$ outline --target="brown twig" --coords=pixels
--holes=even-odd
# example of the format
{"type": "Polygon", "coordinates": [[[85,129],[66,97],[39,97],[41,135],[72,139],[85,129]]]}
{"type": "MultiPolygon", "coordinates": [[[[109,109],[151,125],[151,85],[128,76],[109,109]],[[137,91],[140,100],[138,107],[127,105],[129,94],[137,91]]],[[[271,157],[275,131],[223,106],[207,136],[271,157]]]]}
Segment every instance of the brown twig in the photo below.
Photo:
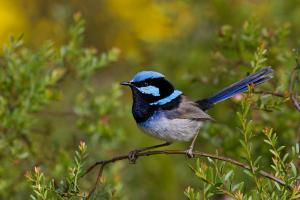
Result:
{"type": "Polygon", "coordinates": [[[270,95],[278,97],[282,97],[283,98],[288,97],[286,94],[277,92],[267,91],[253,91],[253,93],[263,95],[270,95]]]}
{"type": "Polygon", "coordinates": [[[98,184],[99,184],[100,180],[101,179],[105,164],[102,164],[98,172],[97,178],[95,183],[93,187],[89,193],[87,197],[87,199],[90,199],[91,195],[93,194],[96,189],[98,184]]]}
{"type": "Polygon", "coordinates": [[[46,115],[58,117],[76,117],[76,113],[73,111],[72,110],[60,111],[45,110],[40,112],[37,114],[46,115]]]}
{"type": "Polygon", "coordinates": [[[293,70],[290,77],[289,85],[289,89],[290,99],[294,107],[300,112],[300,107],[298,99],[297,94],[295,94],[293,93],[294,85],[295,85],[294,83],[297,78],[297,73],[300,68],[300,62],[299,64],[297,59],[296,62],[296,66],[293,70]]]}
{"type": "MultiPolygon", "coordinates": [[[[123,160],[127,160],[128,158],[128,154],[124,155],[117,156],[107,160],[102,160],[95,163],[89,167],[83,176],[84,176],[94,169],[96,167],[100,165],[101,166],[99,171],[98,174],[96,182],[91,191],[89,194],[89,198],[95,190],[97,186],[98,182],[99,183],[105,166],[108,164],[123,160]]],[[[196,151],[194,152],[193,153],[194,157],[204,157],[213,159],[227,162],[247,170],[251,170],[249,165],[240,162],[228,157],[220,156],[208,153],[196,151]]],[[[136,159],[140,157],[143,157],[155,155],[186,155],[186,151],[182,150],[154,150],[156,151],[152,151],[138,152],[136,155],[136,159]]],[[[271,180],[281,185],[286,187],[291,188],[290,186],[286,185],[286,183],[281,179],[265,171],[257,169],[258,174],[271,180]]]]}

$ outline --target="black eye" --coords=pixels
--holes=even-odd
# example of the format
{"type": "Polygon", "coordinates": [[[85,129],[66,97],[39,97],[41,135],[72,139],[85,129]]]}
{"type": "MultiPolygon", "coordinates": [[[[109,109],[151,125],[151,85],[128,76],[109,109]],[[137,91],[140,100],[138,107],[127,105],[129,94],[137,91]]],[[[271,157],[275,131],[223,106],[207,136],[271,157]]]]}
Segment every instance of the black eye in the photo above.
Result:
{"type": "Polygon", "coordinates": [[[133,84],[137,87],[145,87],[149,85],[149,83],[144,81],[145,82],[134,82],[133,84]]]}

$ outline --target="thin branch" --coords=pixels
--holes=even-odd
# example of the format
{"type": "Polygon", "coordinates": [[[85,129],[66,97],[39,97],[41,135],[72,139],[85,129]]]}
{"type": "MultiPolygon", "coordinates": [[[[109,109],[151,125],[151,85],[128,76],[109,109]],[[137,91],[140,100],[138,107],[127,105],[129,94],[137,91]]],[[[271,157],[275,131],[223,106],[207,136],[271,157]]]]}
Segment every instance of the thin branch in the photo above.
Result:
{"type": "Polygon", "coordinates": [[[237,59],[235,60],[226,58],[225,56],[219,53],[217,54],[215,54],[213,58],[215,60],[220,64],[225,65],[234,66],[238,66],[242,65],[246,66],[250,66],[250,63],[242,59],[237,59]]]}
{"type": "Polygon", "coordinates": [[[97,178],[95,183],[93,187],[89,193],[87,199],[90,199],[91,195],[93,194],[97,187],[97,186],[99,183],[102,176],[105,164],[102,164],[98,172],[97,178]]]}
{"type": "MultiPolygon", "coordinates": [[[[89,195],[90,196],[95,190],[98,183],[101,178],[104,167],[108,164],[123,160],[125,160],[129,159],[128,154],[124,155],[117,156],[107,160],[102,160],[97,162],[90,166],[87,170],[83,175],[84,176],[94,169],[96,167],[100,165],[101,166],[98,174],[96,182],[94,186],[89,195]]],[[[247,170],[251,170],[250,166],[244,163],[242,163],[231,158],[212,154],[203,152],[202,152],[197,151],[193,152],[194,157],[204,157],[213,159],[227,162],[247,170]]],[[[138,152],[136,155],[136,159],[140,158],[138,157],[143,157],[155,155],[186,155],[186,151],[182,150],[154,150],[156,151],[152,151],[138,152]]],[[[257,172],[262,176],[271,180],[278,183],[279,184],[286,187],[291,188],[290,186],[286,184],[283,180],[273,175],[272,174],[262,170],[258,170],[257,172]]]]}
{"type": "Polygon", "coordinates": [[[61,111],[46,110],[42,111],[36,114],[47,115],[58,117],[76,117],[76,113],[75,112],[71,110],[61,111]]]}
{"type": "Polygon", "coordinates": [[[273,96],[285,98],[289,96],[283,93],[268,91],[253,91],[253,93],[263,95],[272,95],[273,96]]]}
{"type": "Polygon", "coordinates": [[[296,60],[296,66],[293,70],[290,77],[289,88],[289,92],[291,101],[295,108],[300,112],[300,107],[298,99],[296,94],[293,93],[294,83],[297,78],[297,73],[300,68],[300,63],[299,65],[298,60],[296,60]]]}

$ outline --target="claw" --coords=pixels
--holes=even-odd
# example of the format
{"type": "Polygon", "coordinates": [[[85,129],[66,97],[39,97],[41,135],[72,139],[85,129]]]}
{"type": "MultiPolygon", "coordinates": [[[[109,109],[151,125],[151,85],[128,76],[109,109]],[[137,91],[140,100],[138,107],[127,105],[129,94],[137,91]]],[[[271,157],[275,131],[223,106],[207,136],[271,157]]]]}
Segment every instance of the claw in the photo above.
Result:
{"type": "Polygon", "coordinates": [[[130,164],[135,164],[138,157],[137,154],[138,153],[140,152],[136,150],[134,150],[130,152],[129,151],[128,158],[130,164]]]}
{"type": "Polygon", "coordinates": [[[186,150],[186,154],[188,158],[193,158],[194,156],[193,151],[194,150],[190,148],[186,150]]]}

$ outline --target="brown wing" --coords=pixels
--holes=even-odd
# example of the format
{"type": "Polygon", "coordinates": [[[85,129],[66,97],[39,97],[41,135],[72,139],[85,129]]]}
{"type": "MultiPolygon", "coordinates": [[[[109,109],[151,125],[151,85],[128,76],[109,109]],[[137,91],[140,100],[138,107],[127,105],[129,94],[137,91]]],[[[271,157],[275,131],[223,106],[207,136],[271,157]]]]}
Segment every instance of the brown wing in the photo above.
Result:
{"type": "Polygon", "coordinates": [[[170,119],[178,118],[181,119],[189,119],[205,121],[206,120],[214,121],[212,117],[210,117],[207,113],[200,109],[196,103],[188,99],[187,97],[183,96],[182,95],[181,101],[177,109],[169,110],[165,111],[166,116],[170,119]]]}

